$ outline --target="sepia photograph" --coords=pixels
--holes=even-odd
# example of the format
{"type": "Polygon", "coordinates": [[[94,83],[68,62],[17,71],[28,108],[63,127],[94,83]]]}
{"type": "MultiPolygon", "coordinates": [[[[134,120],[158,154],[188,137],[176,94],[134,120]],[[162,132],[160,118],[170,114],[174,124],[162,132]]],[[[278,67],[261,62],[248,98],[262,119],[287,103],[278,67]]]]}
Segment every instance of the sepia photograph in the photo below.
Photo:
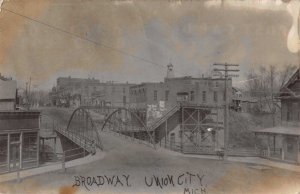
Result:
{"type": "Polygon", "coordinates": [[[0,0],[0,194],[300,194],[300,0],[0,0]]]}

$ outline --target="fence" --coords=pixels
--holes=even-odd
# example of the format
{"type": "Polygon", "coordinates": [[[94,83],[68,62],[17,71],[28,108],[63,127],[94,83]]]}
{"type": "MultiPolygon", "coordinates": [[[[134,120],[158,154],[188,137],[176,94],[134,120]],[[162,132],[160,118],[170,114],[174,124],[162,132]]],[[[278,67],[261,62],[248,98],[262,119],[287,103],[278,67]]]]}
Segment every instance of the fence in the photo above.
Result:
{"type": "MultiPolygon", "coordinates": [[[[164,139],[159,142],[159,146],[167,149],[185,154],[206,155],[217,155],[217,151],[214,146],[209,146],[186,144],[182,144],[181,146],[181,142],[179,142],[171,141],[167,139],[164,139]]],[[[252,148],[232,148],[228,149],[228,156],[241,157],[267,157],[267,150],[258,149],[252,148]]],[[[277,151],[276,149],[276,156],[280,152],[279,148],[277,151]]]]}

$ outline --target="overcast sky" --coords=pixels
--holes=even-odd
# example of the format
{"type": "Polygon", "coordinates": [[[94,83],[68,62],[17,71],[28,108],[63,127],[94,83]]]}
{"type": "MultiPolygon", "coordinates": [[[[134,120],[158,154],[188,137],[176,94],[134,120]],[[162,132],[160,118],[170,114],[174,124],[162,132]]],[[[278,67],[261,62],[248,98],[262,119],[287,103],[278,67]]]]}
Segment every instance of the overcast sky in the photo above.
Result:
{"type": "Polygon", "coordinates": [[[209,72],[213,63],[231,63],[240,64],[240,78],[235,79],[235,84],[244,79],[246,74],[253,67],[260,65],[275,65],[281,67],[287,64],[298,64],[297,55],[289,51],[287,45],[287,37],[292,25],[292,17],[286,10],[286,3],[273,0],[250,0],[254,3],[233,3],[241,0],[226,1],[222,7],[219,0],[207,1],[127,1],[71,0],[11,0],[3,3],[0,15],[0,72],[8,76],[13,76],[18,82],[21,87],[25,87],[25,83],[31,76],[33,84],[39,88],[50,89],[58,76],[87,77],[94,77],[102,81],[135,82],[162,81],[166,73],[166,65],[172,61],[177,76],[189,75],[196,76],[209,72]],[[35,22],[5,10],[6,9],[43,23],[35,22]]]}

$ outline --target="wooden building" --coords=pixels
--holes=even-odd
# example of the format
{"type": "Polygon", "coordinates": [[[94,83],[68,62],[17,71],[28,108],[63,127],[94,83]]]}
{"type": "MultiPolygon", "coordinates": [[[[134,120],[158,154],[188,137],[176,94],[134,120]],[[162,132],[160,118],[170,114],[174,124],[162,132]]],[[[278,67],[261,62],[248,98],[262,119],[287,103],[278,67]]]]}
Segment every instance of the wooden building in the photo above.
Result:
{"type": "Polygon", "coordinates": [[[270,159],[273,159],[287,162],[300,164],[300,73],[298,69],[292,76],[285,85],[281,88],[279,98],[281,102],[281,126],[278,126],[257,131],[254,132],[262,141],[261,145],[257,145],[262,151],[263,156],[270,159]]]}
{"type": "Polygon", "coordinates": [[[0,173],[16,171],[16,170],[28,168],[37,167],[39,163],[39,120],[40,112],[30,111],[1,111],[0,114],[0,173]]]}
{"type": "Polygon", "coordinates": [[[39,123],[40,112],[36,111],[16,111],[16,97],[17,85],[16,81],[9,79],[4,80],[0,78],[0,173],[3,173],[15,171],[22,169],[36,167],[39,163],[39,135],[40,121],[39,123]]]}

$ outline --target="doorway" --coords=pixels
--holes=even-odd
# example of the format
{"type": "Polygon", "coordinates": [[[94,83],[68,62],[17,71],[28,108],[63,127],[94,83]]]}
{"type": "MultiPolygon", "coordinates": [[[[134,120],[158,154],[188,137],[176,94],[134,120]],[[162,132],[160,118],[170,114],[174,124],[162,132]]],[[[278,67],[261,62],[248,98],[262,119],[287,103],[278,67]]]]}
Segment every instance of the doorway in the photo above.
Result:
{"type": "Polygon", "coordinates": [[[10,169],[12,170],[16,170],[20,168],[20,144],[11,144],[10,147],[10,169]]]}
{"type": "Polygon", "coordinates": [[[9,166],[11,171],[16,170],[20,168],[20,164],[21,148],[21,134],[19,133],[12,133],[14,134],[10,134],[10,156],[9,158],[10,164],[9,166]]]}

